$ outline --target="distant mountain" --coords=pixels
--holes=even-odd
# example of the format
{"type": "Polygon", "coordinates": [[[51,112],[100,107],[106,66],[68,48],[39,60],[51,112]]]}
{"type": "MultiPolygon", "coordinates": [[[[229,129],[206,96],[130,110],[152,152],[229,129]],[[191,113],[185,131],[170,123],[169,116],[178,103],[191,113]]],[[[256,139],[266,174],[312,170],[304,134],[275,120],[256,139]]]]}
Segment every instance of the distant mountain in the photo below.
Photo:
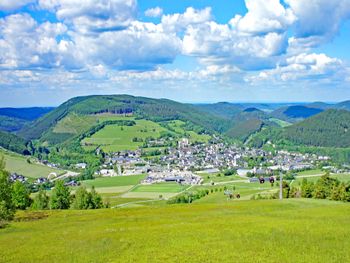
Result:
{"type": "Polygon", "coordinates": [[[283,107],[276,110],[271,113],[270,115],[275,118],[283,120],[289,122],[297,122],[315,115],[320,113],[325,110],[319,108],[309,107],[305,106],[297,105],[295,106],[283,107]]]}
{"type": "Polygon", "coordinates": [[[333,108],[335,106],[332,104],[330,104],[322,102],[315,102],[305,105],[306,107],[311,108],[321,109],[324,110],[333,108]]]}
{"type": "Polygon", "coordinates": [[[247,108],[242,111],[245,112],[251,112],[249,113],[254,112],[260,112],[258,113],[263,112],[259,109],[254,107],[249,107],[251,108],[247,108]]]}
{"type": "Polygon", "coordinates": [[[0,115],[29,121],[32,121],[39,118],[54,109],[53,107],[34,107],[30,108],[0,108],[0,115]]]}
{"type": "Polygon", "coordinates": [[[220,103],[208,104],[197,104],[194,106],[201,110],[214,115],[226,118],[231,119],[239,113],[244,109],[243,107],[237,104],[234,104],[226,102],[218,102],[220,103]]]}
{"type": "Polygon", "coordinates": [[[335,105],[335,108],[340,109],[342,109],[350,111],[350,100],[349,100],[347,101],[346,101],[339,103],[335,105]]]}
{"type": "Polygon", "coordinates": [[[28,122],[28,121],[21,119],[5,116],[1,116],[0,114],[0,131],[13,132],[15,132],[21,130],[28,122]]]}

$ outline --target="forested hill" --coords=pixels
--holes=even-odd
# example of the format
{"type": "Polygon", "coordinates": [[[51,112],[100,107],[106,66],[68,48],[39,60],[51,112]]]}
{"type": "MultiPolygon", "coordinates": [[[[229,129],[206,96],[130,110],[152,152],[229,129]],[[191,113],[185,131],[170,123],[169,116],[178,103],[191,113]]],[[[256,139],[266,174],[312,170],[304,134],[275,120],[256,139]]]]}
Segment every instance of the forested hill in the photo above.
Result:
{"type": "Polygon", "coordinates": [[[0,108],[0,115],[23,120],[32,121],[46,114],[55,108],[49,107],[32,107],[30,108],[0,108]]]}
{"type": "Polygon", "coordinates": [[[212,114],[201,111],[194,106],[189,104],[184,104],[165,99],[155,99],[140,97],[136,97],[128,95],[107,95],[97,96],[93,96],[77,97],[69,100],[34,122],[33,124],[20,131],[18,134],[24,138],[29,139],[34,139],[39,138],[59,121],[69,114],[74,113],[83,115],[107,113],[118,114],[132,114],[134,117],[148,119],[153,121],[182,120],[191,124],[199,126],[208,131],[212,131],[223,132],[229,129],[231,125],[229,120],[212,114]]]}
{"type": "Polygon", "coordinates": [[[282,136],[289,141],[298,145],[322,146],[325,147],[350,147],[350,112],[345,110],[337,110],[331,109],[314,116],[307,119],[301,122],[288,127],[284,129],[282,136]]]}

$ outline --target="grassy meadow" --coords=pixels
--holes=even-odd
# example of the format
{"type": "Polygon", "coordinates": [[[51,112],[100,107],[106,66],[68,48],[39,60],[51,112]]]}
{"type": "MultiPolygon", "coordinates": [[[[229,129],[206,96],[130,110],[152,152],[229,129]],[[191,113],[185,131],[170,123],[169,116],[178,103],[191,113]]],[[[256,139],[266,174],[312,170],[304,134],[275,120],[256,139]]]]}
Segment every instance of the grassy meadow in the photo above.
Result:
{"type": "Polygon", "coordinates": [[[158,124],[154,122],[146,120],[136,120],[136,125],[132,126],[128,126],[108,125],[99,131],[89,138],[84,139],[82,143],[96,146],[96,147],[100,145],[103,150],[107,152],[112,152],[124,150],[135,150],[142,146],[144,142],[135,142],[131,141],[136,137],[144,140],[148,137],[159,138],[161,132],[167,130],[158,124]]]}
{"type": "Polygon", "coordinates": [[[229,201],[218,203],[204,204],[198,203],[178,205],[169,205],[161,204],[157,206],[81,211],[57,211],[33,212],[21,212],[17,214],[18,222],[13,222],[4,229],[0,229],[0,262],[147,262],[287,262],[350,262],[350,229],[348,225],[350,218],[350,204],[321,200],[292,199],[294,200],[229,201]],[[41,216],[44,218],[37,220],[33,219],[41,216]]]}
{"type": "Polygon", "coordinates": [[[0,151],[0,155],[3,155],[5,159],[6,165],[6,170],[12,173],[16,173],[33,179],[43,177],[47,178],[46,177],[52,172],[54,172],[58,174],[62,174],[66,172],[65,171],[48,167],[48,166],[43,165],[34,163],[28,163],[26,158],[22,156],[17,154],[0,151]]]}

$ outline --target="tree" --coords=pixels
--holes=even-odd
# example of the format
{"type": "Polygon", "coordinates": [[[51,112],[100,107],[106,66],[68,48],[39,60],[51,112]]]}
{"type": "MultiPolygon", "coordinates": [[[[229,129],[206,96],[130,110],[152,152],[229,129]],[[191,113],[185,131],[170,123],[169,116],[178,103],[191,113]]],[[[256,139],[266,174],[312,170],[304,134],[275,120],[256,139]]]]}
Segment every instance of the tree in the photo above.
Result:
{"type": "Polygon", "coordinates": [[[24,184],[18,181],[16,181],[12,186],[12,202],[16,209],[21,209],[23,210],[30,206],[31,202],[30,195],[30,193],[24,184]]]}
{"type": "Polygon", "coordinates": [[[15,208],[12,201],[12,190],[11,183],[9,179],[9,173],[4,170],[5,169],[5,165],[4,158],[0,156],[0,227],[1,227],[6,224],[6,222],[13,219],[15,212],[15,208]]]}
{"type": "Polygon", "coordinates": [[[46,195],[46,191],[41,188],[38,193],[34,198],[32,205],[32,208],[36,210],[44,210],[49,208],[49,198],[47,194],[46,195]]]}
{"type": "Polygon", "coordinates": [[[76,190],[75,197],[72,206],[75,209],[88,209],[91,202],[91,197],[87,191],[85,187],[81,186],[76,190]]]}
{"type": "Polygon", "coordinates": [[[101,196],[96,192],[94,186],[93,186],[90,193],[89,194],[89,198],[90,200],[89,205],[89,209],[98,209],[103,207],[103,204],[101,196]]]}
{"type": "Polygon", "coordinates": [[[55,184],[55,186],[52,192],[50,203],[50,208],[53,209],[68,209],[70,206],[70,191],[68,187],[64,185],[64,182],[60,180],[57,180],[55,184]]]}

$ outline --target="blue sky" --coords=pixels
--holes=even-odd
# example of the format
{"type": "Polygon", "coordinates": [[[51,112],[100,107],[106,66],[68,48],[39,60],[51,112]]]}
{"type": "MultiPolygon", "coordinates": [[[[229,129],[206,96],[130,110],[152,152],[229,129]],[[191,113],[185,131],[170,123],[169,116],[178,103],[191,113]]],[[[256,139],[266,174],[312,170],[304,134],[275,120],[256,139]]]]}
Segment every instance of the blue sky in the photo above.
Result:
{"type": "Polygon", "coordinates": [[[335,1],[321,0],[306,1],[300,0],[219,0],[215,1],[203,0],[52,0],[0,0],[0,107],[11,106],[46,106],[57,105],[72,97],[93,94],[128,94],[159,98],[167,98],[185,102],[215,102],[220,101],[243,102],[256,102],[319,101],[336,102],[350,99],[350,0],[339,0],[335,1]]]}

